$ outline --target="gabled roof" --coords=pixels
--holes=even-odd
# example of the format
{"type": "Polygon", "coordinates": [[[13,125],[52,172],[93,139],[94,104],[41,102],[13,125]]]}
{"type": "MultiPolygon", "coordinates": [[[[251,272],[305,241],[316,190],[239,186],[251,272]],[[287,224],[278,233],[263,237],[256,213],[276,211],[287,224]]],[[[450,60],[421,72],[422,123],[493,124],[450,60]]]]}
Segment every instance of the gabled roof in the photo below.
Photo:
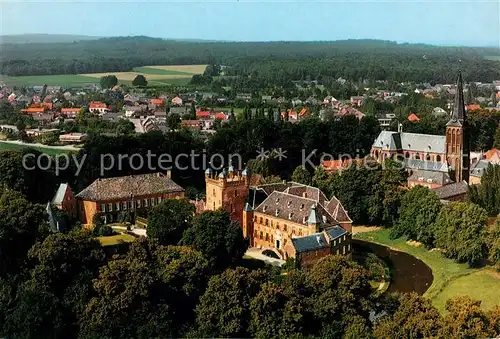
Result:
{"type": "Polygon", "coordinates": [[[52,201],[52,203],[58,205],[62,203],[64,199],[66,193],[69,188],[69,185],[66,183],[61,183],[59,186],[57,191],[52,201]]]}
{"type": "Polygon", "coordinates": [[[444,200],[446,200],[454,197],[459,195],[466,194],[468,191],[468,184],[464,181],[458,183],[454,183],[437,188],[433,189],[434,193],[435,192],[439,199],[444,200]]]}
{"type": "Polygon", "coordinates": [[[408,117],[408,120],[411,122],[416,122],[420,121],[420,119],[415,113],[411,113],[408,117]]]}
{"type": "Polygon", "coordinates": [[[444,172],[424,170],[416,170],[408,179],[408,181],[419,182],[433,183],[434,184],[445,185],[449,184],[453,182],[450,177],[448,172],[444,172]]]}
{"type": "Polygon", "coordinates": [[[470,176],[478,177],[481,178],[484,174],[490,163],[488,160],[479,160],[479,161],[475,163],[472,167],[470,171],[470,176]]]}
{"type": "Polygon", "coordinates": [[[382,131],[374,142],[373,147],[380,148],[383,150],[391,150],[396,151],[400,150],[420,152],[445,153],[445,136],[400,132],[382,131]]]}
{"type": "Polygon", "coordinates": [[[183,192],[184,189],[171,180],[160,173],[153,173],[151,174],[144,174],[110,178],[100,179],[95,180],[93,183],[76,195],[77,198],[90,201],[107,201],[125,199],[129,199],[132,195],[136,197],[177,192],[183,192]]]}
{"type": "Polygon", "coordinates": [[[92,102],[89,104],[89,108],[107,108],[106,104],[101,102],[92,102]]]}

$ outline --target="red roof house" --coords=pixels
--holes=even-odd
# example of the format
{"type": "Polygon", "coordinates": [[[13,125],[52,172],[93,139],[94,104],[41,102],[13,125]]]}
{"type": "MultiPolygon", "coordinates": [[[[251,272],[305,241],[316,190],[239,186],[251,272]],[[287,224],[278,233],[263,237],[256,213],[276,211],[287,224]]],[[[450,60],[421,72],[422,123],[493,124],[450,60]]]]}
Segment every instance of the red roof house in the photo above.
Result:
{"type": "Polygon", "coordinates": [[[163,105],[164,101],[161,99],[152,99],[151,102],[151,104],[160,106],[163,105]]]}
{"type": "Polygon", "coordinates": [[[480,105],[476,104],[469,104],[471,105],[467,105],[466,108],[469,111],[479,110],[481,109],[480,105]]]}
{"type": "Polygon", "coordinates": [[[45,107],[29,107],[31,108],[23,109],[22,108],[21,112],[31,114],[44,113],[46,109],[45,107]]]}
{"type": "Polygon", "coordinates": [[[408,120],[411,122],[416,122],[420,121],[420,119],[415,113],[411,113],[408,117],[408,120]]]}
{"type": "Polygon", "coordinates": [[[195,113],[197,114],[196,115],[197,119],[204,118],[202,119],[210,118],[211,114],[210,111],[199,111],[195,113]]]}
{"type": "Polygon", "coordinates": [[[220,112],[218,113],[216,113],[214,117],[215,120],[224,120],[226,119],[226,115],[224,113],[220,112]]]}

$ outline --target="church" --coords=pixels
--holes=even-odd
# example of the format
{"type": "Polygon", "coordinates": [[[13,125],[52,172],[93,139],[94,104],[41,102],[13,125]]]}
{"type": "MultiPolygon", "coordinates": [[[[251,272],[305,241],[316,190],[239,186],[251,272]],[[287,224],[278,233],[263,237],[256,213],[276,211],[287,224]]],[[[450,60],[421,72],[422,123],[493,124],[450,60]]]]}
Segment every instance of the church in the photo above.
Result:
{"type": "Polygon", "coordinates": [[[463,83],[461,74],[459,73],[454,105],[450,120],[446,126],[446,132],[445,136],[410,133],[403,132],[400,127],[398,132],[388,131],[382,131],[374,142],[370,153],[371,157],[382,163],[387,158],[403,160],[410,175],[408,179],[408,186],[422,185],[434,189],[455,183],[462,186],[469,183],[470,163],[470,146],[463,91],[463,83]]]}

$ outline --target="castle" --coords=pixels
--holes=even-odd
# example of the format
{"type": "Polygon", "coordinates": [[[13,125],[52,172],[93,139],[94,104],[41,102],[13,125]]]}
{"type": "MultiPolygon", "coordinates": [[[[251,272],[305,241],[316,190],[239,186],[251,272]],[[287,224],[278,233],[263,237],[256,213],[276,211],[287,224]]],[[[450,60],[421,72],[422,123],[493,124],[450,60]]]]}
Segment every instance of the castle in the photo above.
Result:
{"type": "Polygon", "coordinates": [[[417,184],[435,188],[452,183],[452,179],[457,183],[469,183],[470,163],[470,146],[463,92],[463,84],[461,75],[459,72],[454,106],[451,118],[447,124],[445,136],[410,133],[405,133],[400,128],[398,132],[382,131],[373,144],[370,155],[381,162],[388,158],[402,157],[410,174],[408,181],[410,186],[417,184]]]}
{"type": "Polygon", "coordinates": [[[351,239],[352,221],[338,199],[334,197],[330,200],[317,188],[292,182],[284,182],[250,187],[250,174],[248,170],[236,171],[231,165],[228,170],[224,170],[218,174],[209,169],[205,171],[206,185],[206,199],[205,210],[214,210],[222,208],[229,212],[232,220],[241,223],[244,237],[248,239],[251,247],[271,250],[281,259],[296,258],[303,268],[313,265],[316,260],[329,254],[351,255],[351,239]]]}

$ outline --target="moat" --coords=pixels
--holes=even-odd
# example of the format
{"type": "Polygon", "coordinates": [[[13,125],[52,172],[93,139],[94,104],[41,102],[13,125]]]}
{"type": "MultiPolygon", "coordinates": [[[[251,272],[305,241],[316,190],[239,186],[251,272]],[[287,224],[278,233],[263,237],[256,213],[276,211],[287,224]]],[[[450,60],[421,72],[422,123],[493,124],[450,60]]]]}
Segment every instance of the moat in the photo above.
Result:
{"type": "Polygon", "coordinates": [[[422,296],[431,285],[433,281],[433,275],[431,269],[422,261],[404,252],[393,250],[388,247],[381,245],[356,239],[353,239],[353,249],[355,253],[373,253],[386,262],[391,270],[391,280],[387,292],[415,292],[422,296]]]}

